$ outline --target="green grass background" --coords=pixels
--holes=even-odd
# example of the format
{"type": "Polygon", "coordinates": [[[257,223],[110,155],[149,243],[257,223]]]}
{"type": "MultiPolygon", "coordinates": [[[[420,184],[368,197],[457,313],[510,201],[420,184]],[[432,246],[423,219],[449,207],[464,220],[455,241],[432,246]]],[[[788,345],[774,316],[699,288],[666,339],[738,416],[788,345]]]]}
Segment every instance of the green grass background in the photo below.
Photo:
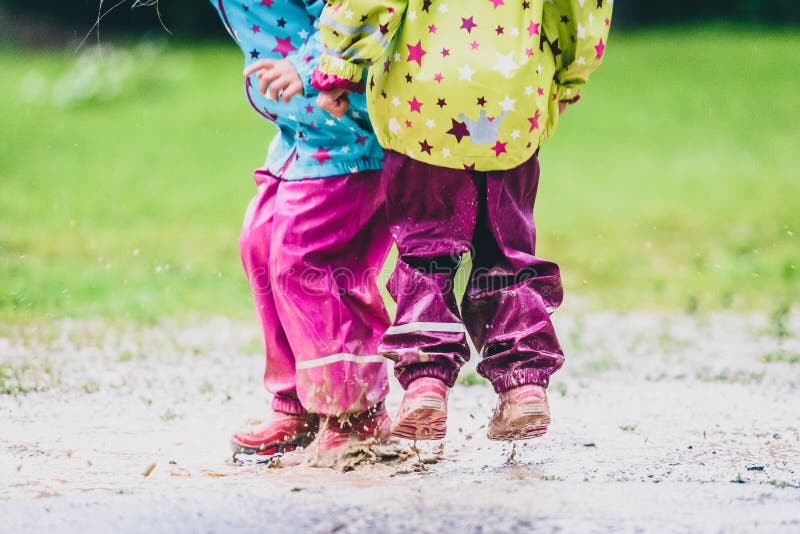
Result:
{"type": "MultiPolygon", "coordinates": [[[[797,302],[800,285],[800,34],[711,27],[613,35],[605,64],[592,79],[581,103],[564,116],[555,137],[542,148],[542,180],[536,212],[540,255],[561,263],[567,291],[566,306],[621,309],[663,308],[684,310],[772,309],[797,302]]],[[[135,54],[120,92],[108,100],[86,96],[67,106],[57,106],[61,80],[75,76],[76,53],[0,49],[0,321],[99,316],[151,321],[163,317],[224,315],[249,317],[251,305],[239,262],[236,240],[244,208],[254,190],[250,171],[261,163],[273,130],[248,108],[241,91],[241,55],[232,44],[194,46],[170,45],[156,55],[135,54]]]]}

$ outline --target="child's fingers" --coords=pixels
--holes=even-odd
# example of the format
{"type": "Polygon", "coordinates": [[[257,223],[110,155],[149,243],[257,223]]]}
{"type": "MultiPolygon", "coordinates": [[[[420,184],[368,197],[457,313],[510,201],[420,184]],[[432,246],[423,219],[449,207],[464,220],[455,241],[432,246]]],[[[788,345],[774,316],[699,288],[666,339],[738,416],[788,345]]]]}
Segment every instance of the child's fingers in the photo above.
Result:
{"type": "Polygon", "coordinates": [[[303,85],[301,81],[294,79],[289,85],[285,90],[284,88],[282,99],[284,103],[288,103],[294,96],[304,94],[303,85]]]}
{"type": "Polygon", "coordinates": [[[346,98],[342,99],[341,95],[337,98],[335,93],[328,91],[322,91],[317,98],[317,105],[338,119],[342,118],[350,105],[350,103],[346,98]],[[348,101],[346,106],[342,105],[344,101],[348,101]]]}
{"type": "Polygon", "coordinates": [[[346,99],[348,93],[344,90],[340,89],[333,89],[331,90],[326,92],[331,98],[333,101],[337,101],[338,102],[341,98],[345,97],[346,99]]]}
{"type": "Polygon", "coordinates": [[[349,100],[346,95],[341,96],[338,98],[334,98],[333,94],[322,92],[317,99],[317,105],[337,118],[342,118],[349,108],[350,104],[349,100]]]}
{"type": "Polygon", "coordinates": [[[318,96],[316,100],[317,106],[322,109],[331,113],[333,112],[333,107],[334,99],[328,94],[322,91],[318,96]]]}
{"type": "Polygon", "coordinates": [[[344,91],[337,95],[330,95],[333,99],[333,104],[332,102],[334,116],[338,118],[342,118],[348,110],[350,106],[349,95],[348,93],[344,91]]]}
{"type": "Polygon", "coordinates": [[[270,84],[268,91],[268,97],[272,100],[276,102],[278,101],[280,92],[288,88],[291,83],[292,79],[286,76],[282,76],[270,84]]]}
{"type": "Polygon", "coordinates": [[[255,72],[264,69],[268,70],[273,68],[276,62],[277,61],[267,59],[263,59],[255,62],[247,66],[244,71],[244,76],[250,76],[255,72]]]}
{"type": "Polygon", "coordinates": [[[260,81],[259,86],[259,91],[262,95],[267,96],[268,86],[276,80],[280,78],[281,73],[275,69],[260,71],[258,75],[260,81]]]}
{"type": "Polygon", "coordinates": [[[346,95],[336,100],[337,106],[338,111],[339,109],[339,114],[335,116],[338,118],[342,118],[346,113],[349,110],[350,104],[349,98],[346,95]]]}

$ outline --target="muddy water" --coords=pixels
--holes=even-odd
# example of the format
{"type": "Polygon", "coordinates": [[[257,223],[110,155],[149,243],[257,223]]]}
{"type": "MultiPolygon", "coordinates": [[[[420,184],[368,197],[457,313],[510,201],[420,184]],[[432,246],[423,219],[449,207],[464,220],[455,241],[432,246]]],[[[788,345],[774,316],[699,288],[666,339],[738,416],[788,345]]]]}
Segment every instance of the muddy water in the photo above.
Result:
{"type": "MultiPolygon", "coordinates": [[[[568,353],[568,363],[550,387],[553,426],[545,438],[512,446],[486,440],[484,431],[495,400],[487,385],[460,386],[453,390],[447,440],[442,443],[397,444],[400,458],[359,466],[348,472],[292,464],[287,458],[277,465],[236,465],[226,451],[229,431],[253,417],[267,417],[267,399],[260,387],[261,364],[254,325],[218,319],[192,325],[168,324],[152,327],[86,322],[64,322],[0,328],[0,364],[5,364],[5,387],[17,393],[0,398],[0,531],[177,531],[359,532],[367,530],[406,532],[527,532],[531,530],[604,531],[660,530],[681,531],[800,531],[800,365],[790,363],[800,347],[797,335],[776,337],[766,317],[733,315],[689,317],[656,314],[560,316],[557,324],[568,353]]],[[[400,401],[395,383],[387,405],[392,413],[400,401]]],[[[788,319],[789,332],[800,333],[800,317],[788,319]]]]}

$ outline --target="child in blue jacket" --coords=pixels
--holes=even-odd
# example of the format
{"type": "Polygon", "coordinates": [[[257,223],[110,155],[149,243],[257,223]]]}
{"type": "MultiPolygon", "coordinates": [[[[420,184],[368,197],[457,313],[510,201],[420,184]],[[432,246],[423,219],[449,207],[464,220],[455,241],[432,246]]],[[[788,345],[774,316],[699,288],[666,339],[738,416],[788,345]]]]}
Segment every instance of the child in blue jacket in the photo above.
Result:
{"type": "Polygon", "coordinates": [[[306,445],[316,437],[315,453],[339,451],[346,444],[387,438],[391,424],[382,404],[388,390],[386,361],[377,354],[377,344],[390,322],[375,282],[390,246],[380,174],[384,154],[371,129],[364,95],[353,95],[349,113],[338,120],[316,106],[317,91],[311,87],[311,77],[322,51],[317,20],[324,6],[323,0],[212,0],[227,30],[245,54],[245,95],[256,112],[279,128],[269,148],[264,166],[254,172],[258,190],[247,211],[240,239],[241,256],[260,319],[266,347],[265,387],[274,395],[270,422],[232,435],[234,453],[270,455],[306,445]]]}

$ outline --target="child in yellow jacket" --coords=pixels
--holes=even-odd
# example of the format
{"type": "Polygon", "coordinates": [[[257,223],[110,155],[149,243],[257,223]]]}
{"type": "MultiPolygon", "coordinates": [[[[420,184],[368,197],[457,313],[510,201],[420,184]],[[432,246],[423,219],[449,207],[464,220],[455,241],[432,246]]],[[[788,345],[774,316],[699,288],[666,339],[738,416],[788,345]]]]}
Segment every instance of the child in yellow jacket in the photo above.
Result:
{"type": "Polygon", "coordinates": [[[489,438],[507,440],[533,438],[544,434],[550,421],[545,389],[551,376],[565,360],[549,317],[564,297],[557,264],[535,257],[534,205],[539,177],[538,152],[541,143],[552,134],[562,108],[579,100],[581,88],[604,57],[613,0],[478,0],[466,3],[443,0],[330,0],[321,17],[321,32],[326,48],[312,82],[322,92],[318,103],[337,117],[347,110],[349,92],[357,88],[366,89],[370,114],[379,141],[386,150],[384,165],[391,230],[401,255],[388,287],[397,304],[397,318],[383,337],[379,351],[395,362],[395,372],[406,393],[392,433],[411,439],[440,439],[445,433],[448,392],[469,355],[466,334],[470,335],[482,357],[477,369],[499,393],[499,402],[489,427],[489,438]],[[472,272],[460,311],[453,293],[453,277],[465,252],[472,252],[472,272]],[[367,80],[361,79],[364,66],[370,66],[367,80]]]}

